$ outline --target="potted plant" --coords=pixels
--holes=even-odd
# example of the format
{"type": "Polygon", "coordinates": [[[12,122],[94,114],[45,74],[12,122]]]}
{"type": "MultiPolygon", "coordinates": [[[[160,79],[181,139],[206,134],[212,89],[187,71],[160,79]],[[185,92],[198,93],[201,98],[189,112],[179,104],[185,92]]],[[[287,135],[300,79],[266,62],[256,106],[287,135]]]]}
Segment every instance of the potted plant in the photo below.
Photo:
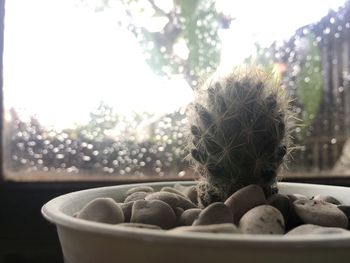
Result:
{"type": "Polygon", "coordinates": [[[235,71],[223,79],[210,79],[197,91],[196,98],[190,107],[189,145],[190,157],[200,178],[198,182],[180,183],[176,182],[108,187],[82,191],[55,198],[41,209],[45,217],[56,224],[66,262],[164,262],[255,262],[328,262],[332,260],[345,263],[350,257],[350,235],[347,231],[350,199],[350,189],[341,187],[284,183],[277,183],[277,174],[289,151],[293,116],[289,108],[289,101],[285,92],[276,82],[262,71],[249,68],[235,71]]]}

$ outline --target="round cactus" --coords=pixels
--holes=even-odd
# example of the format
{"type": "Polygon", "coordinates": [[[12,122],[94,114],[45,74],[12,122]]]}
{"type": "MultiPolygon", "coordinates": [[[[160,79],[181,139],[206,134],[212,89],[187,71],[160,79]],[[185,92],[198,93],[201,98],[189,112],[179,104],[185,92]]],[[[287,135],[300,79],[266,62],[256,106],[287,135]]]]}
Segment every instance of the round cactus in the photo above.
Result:
{"type": "Polygon", "coordinates": [[[235,191],[249,184],[259,184],[268,195],[275,191],[277,172],[283,161],[290,143],[289,128],[290,113],[289,108],[289,101],[284,91],[277,82],[263,71],[256,69],[237,70],[221,79],[210,78],[196,93],[196,97],[190,108],[189,120],[191,133],[189,146],[191,152],[190,156],[201,179],[197,186],[199,200],[204,207],[211,203],[224,200],[235,191]]]}

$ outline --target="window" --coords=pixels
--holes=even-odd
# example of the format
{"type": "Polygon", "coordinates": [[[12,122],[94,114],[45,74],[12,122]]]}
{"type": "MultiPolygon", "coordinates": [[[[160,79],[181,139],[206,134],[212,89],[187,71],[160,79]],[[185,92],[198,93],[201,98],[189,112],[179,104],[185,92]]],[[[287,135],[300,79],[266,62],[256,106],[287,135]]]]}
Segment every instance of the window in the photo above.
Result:
{"type": "Polygon", "coordinates": [[[132,0],[61,0],[6,1],[4,41],[4,164],[7,177],[13,180],[48,180],[107,177],[113,179],[133,178],[138,179],[147,178],[162,179],[191,177],[192,172],[186,159],[186,105],[191,101],[193,91],[205,77],[215,71],[226,72],[236,65],[247,63],[256,63],[274,73],[293,99],[293,106],[302,124],[294,134],[296,147],[288,166],[290,175],[350,175],[350,3],[343,0],[316,1],[246,1],[238,3],[234,1],[132,0]]]}

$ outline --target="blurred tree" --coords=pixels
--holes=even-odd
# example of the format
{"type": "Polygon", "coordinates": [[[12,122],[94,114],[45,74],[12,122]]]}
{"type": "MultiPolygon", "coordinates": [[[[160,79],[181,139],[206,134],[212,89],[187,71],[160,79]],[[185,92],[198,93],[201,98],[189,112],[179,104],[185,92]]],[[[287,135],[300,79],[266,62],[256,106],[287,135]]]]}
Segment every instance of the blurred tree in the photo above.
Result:
{"type": "Polygon", "coordinates": [[[125,25],[135,36],[139,42],[145,55],[147,62],[157,74],[169,77],[174,74],[181,74],[192,87],[197,85],[199,77],[207,74],[215,70],[219,63],[221,43],[218,32],[219,28],[228,28],[232,19],[216,11],[215,0],[202,1],[198,0],[176,0],[172,1],[140,0],[102,0],[94,7],[98,11],[102,11],[116,4],[124,10],[126,19],[125,25]]]}
{"type": "Polygon", "coordinates": [[[301,139],[304,139],[311,124],[313,120],[317,115],[320,105],[322,97],[322,77],[321,68],[320,51],[314,36],[311,33],[305,36],[306,43],[304,61],[300,61],[300,71],[296,79],[296,92],[298,99],[301,104],[303,109],[301,119],[302,119],[301,132],[301,139]]]}
{"type": "Polygon", "coordinates": [[[105,103],[100,101],[100,105],[95,110],[90,113],[90,119],[87,124],[79,125],[76,129],[77,138],[84,140],[94,141],[101,142],[106,136],[106,131],[113,129],[116,125],[118,121],[118,115],[113,112],[113,108],[105,103]]]}

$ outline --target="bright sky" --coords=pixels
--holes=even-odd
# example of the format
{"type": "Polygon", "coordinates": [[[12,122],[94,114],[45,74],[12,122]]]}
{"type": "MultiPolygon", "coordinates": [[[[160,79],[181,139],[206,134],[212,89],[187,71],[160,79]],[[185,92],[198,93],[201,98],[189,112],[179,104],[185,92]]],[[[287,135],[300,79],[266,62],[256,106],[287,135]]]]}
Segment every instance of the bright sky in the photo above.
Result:
{"type": "MultiPolygon", "coordinates": [[[[116,17],[118,10],[114,9],[96,13],[92,9],[81,7],[77,8],[74,0],[11,0],[6,2],[4,58],[4,96],[6,108],[13,107],[29,115],[35,114],[43,123],[61,128],[86,121],[91,110],[97,107],[100,101],[104,101],[115,108],[117,112],[145,111],[157,113],[170,112],[188,103],[192,96],[191,90],[184,80],[176,76],[170,81],[164,80],[154,75],[142,59],[141,51],[132,35],[126,30],[118,29],[116,17]]],[[[230,67],[238,63],[252,51],[252,44],[257,40],[267,45],[276,39],[287,38],[299,27],[318,20],[327,13],[328,9],[340,6],[345,0],[263,0],[227,1],[221,0],[218,6],[227,5],[223,9],[237,19],[232,24],[232,28],[223,35],[222,67],[230,67]]]]}

